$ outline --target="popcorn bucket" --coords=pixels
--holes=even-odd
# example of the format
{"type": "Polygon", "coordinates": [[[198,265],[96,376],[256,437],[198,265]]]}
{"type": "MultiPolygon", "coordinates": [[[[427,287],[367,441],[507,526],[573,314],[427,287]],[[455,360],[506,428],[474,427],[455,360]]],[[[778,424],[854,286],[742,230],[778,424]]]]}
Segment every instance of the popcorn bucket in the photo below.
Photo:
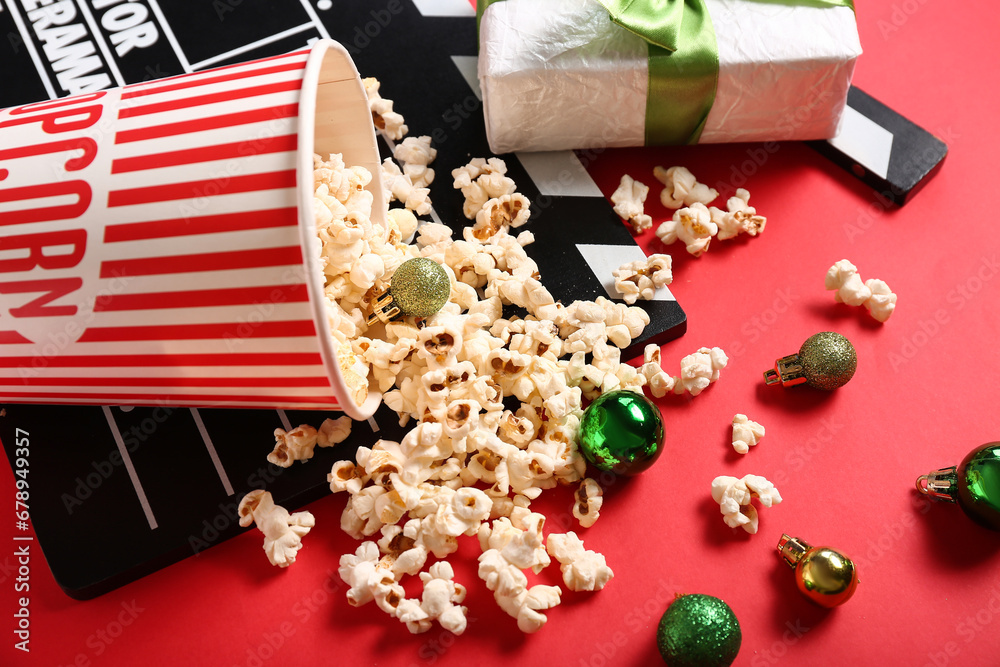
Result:
{"type": "Polygon", "coordinates": [[[313,212],[313,154],[343,153],[345,162],[372,171],[373,221],[385,224],[378,146],[363,86],[347,50],[328,39],[286,55],[0,111],[0,403],[167,405],[331,409],[361,420],[373,414],[382,397],[373,391],[361,405],[355,404],[338,365],[334,340],[329,332],[313,212]]]}

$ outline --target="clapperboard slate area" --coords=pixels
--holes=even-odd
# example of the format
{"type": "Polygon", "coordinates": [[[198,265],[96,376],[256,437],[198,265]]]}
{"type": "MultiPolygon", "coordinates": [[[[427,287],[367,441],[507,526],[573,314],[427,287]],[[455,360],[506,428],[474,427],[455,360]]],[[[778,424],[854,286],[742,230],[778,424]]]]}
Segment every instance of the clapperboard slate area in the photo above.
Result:
{"type": "MultiPolygon", "coordinates": [[[[414,135],[430,134],[439,153],[431,193],[437,218],[457,228],[464,225],[461,193],[451,187],[450,171],[477,156],[489,156],[476,77],[475,17],[467,0],[318,0],[216,0],[199,3],[162,0],[65,0],[45,6],[33,0],[0,0],[0,108],[108,87],[182,74],[291,51],[319,38],[332,37],[348,47],[362,75],[379,77],[385,96],[394,99],[414,135]]],[[[352,457],[357,446],[403,437],[395,414],[383,407],[372,423],[356,422],[350,439],[334,448],[317,450],[313,461],[283,469],[268,464],[273,429],[306,423],[317,426],[330,414],[321,412],[112,406],[35,406],[6,404],[0,422],[0,439],[13,463],[16,429],[30,433],[30,514],[37,537],[57,581],[70,596],[81,599],[96,596],[242,532],[235,513],[240,498],[252,488],[265,488],[290,511],[327,494],[326,473],[335,460],[352,457]]],[[[565,303],[606,294],[610,270],[643,254],[572,152],[506,156],[510,175],[533,203],[529,228],[538,239],[528,249],[553,295],[565,303]]],[[[648,342],[662,343],[685,332],[685,314],[666,289],[646,305],[653,322],[628,353],[637,355],[648,342]]],[[[4,357],[0,343],[0,375],[17,377],[17,361],[4,357]]]]}

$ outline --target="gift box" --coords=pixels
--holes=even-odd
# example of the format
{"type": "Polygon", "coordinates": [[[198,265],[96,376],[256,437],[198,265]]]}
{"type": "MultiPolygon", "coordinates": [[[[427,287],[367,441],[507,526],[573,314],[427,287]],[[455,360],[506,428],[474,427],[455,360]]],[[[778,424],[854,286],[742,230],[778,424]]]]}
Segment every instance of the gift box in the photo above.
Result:
{"type": "Polygon", "coordinates": [[[861,47],[851,0],[495,0],[480,3],[478,74],[482,90],[486,128],[492,150],[497,153],[649,145],[822,139],[835,137],[861,47]]]}

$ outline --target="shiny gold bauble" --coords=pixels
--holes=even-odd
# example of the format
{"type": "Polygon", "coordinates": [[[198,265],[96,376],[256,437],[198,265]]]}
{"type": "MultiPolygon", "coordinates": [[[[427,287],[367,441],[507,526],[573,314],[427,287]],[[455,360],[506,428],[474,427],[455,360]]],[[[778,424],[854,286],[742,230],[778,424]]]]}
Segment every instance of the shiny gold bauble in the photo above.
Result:
{"type": "Polygon", "coordinates": [[[783,534],[778,544],[778,550],[782,557],[795,571],[797,587],[808,598],[820,606],[831,608],[842,604],[852,597],[859,582],[857,570],[852,560],[840,551],[830,547],[813,547],[799,538],[793,538],[783,534]]]}

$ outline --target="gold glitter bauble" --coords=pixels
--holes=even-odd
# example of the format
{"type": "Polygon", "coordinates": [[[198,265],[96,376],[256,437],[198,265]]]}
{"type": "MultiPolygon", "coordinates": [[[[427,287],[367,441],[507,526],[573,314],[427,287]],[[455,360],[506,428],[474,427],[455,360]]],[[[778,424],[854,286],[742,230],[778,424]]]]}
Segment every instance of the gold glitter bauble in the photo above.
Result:
{"type": "Polygon", "coordinates": [[[786,356],[776,360],[774,368],[764,372],[765,383],[769,385],[778,384],[788,387],[803,384],[822,390],[832,390],[844,385],[852,378],[856,370],[857,358],[855,349],[847,338],[837,332],[821,332],[810,337],[802,345],[798,353],[786,356]]]}
{"type": "Polygon", "coordinates": [[[391,279],[389,291],[402,314],[406,316],[429,317],[439,311],[447,302],[450,295],[450,279],[440,264],[429,258],[415,258],[403,262],[398,268],[391,279]]]}
{"type": "Polygon", "coordinates": [[[854,346],[845,336],[835,332],[822,332],[812,336],[805,341],[798,352],[803,374],[807,384],[815,388],[826,390],[832,390],[844,385],[853,377],[857,366],[857,356],[854,346]]]}

